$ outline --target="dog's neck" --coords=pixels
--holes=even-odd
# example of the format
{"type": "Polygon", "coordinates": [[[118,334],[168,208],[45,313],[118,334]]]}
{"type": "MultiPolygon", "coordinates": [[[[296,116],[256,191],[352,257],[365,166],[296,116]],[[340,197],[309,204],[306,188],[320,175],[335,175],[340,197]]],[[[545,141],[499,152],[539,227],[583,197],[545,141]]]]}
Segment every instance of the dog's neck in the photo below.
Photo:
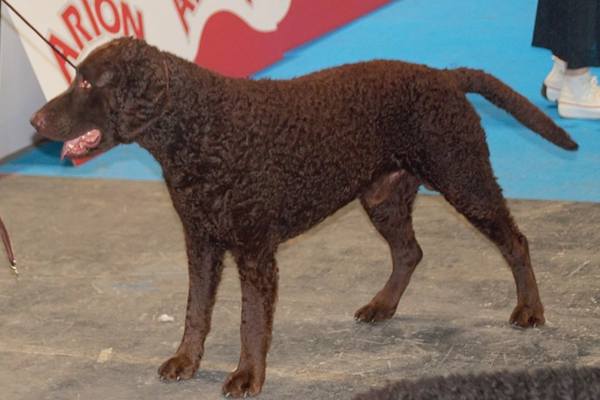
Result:
{"type": "Polygon", "coordinates": [[[169,87],[164,95],[168,100],[166,106],[155,120],[151,120],[137,136],[135,140],[139,145],[148,150],[165,170],[177,162],[179,152],[184,151],[180,147],[182,143],[195,143],[188,136],[195,136],[199,139],[210,131],[210,127],[220,116],[223,102],[225,101],[229,79],[202,68],[173,56],[167,56],[167,63],[170,79],[169,87]],[[176,79],[181,76],[188,76],[187,80],[176,79]],[[188,138],[183,140],[184,135],[188,138]]]}

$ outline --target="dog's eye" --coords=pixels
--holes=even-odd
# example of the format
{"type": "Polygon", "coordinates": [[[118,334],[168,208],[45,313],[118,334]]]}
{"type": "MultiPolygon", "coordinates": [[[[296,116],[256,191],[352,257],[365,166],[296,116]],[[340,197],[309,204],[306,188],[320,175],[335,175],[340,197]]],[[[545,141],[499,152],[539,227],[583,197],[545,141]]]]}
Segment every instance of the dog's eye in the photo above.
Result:
{"type": "Polygon", "coordinates": [[[79,84],[78,87],[82,89],[91,89],[92,85],[86,80],[82,80],[79,84]]]}

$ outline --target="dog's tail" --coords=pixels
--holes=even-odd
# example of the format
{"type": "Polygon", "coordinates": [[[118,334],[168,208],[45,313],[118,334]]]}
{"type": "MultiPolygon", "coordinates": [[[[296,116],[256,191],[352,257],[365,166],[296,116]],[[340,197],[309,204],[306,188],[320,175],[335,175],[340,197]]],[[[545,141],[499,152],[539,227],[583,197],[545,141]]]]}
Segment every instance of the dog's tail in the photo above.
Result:
{"type": "Polygon", "coordinates": [[[466,68],[460,68],[447,71],[459,85],[464,92],[472,92],[480,94],[495,105],[505,110],[511,114],[524,125],[540,135],[547,140],[560,147],[569,150],[577,150],[578,144],[572,140],[568,133],[554,123],[554,121],[542,112],[527,99],[493,76],[483,71],[466,68]]]}

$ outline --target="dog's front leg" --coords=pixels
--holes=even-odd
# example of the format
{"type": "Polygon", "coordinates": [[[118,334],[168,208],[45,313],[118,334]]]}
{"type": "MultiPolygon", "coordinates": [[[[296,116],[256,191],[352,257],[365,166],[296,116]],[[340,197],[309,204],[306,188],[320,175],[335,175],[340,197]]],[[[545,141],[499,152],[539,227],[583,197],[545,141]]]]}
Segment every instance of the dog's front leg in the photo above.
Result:
{"type": "Polygon", "coordinates": [[[278,271],[274,257],[274,252],[263,253],[259,255],[236,255],[242,292],[241,341],[241,351],[239,363],[237,369],[228,376],[223,387],[223,393],[229,396],[240,397],[248,395],[256,395],[260,392],[265,379],[266,357],[271,340],[274,310],[277,297],[277,289],[278,271]]]}
{"type": "Polygon", "coordinates": [[[167,380],[190,379],[197,370],[204,351],[204,343],[210,328],[211,317],[217,290],[223,267],[222,262],[224,251],[214,244],[202,234],[186,229],[186,242],[189,271],[189,289],[184,333],[179,347],[174,356],[162,364],[158,371],[161,378],[167,380]]]}

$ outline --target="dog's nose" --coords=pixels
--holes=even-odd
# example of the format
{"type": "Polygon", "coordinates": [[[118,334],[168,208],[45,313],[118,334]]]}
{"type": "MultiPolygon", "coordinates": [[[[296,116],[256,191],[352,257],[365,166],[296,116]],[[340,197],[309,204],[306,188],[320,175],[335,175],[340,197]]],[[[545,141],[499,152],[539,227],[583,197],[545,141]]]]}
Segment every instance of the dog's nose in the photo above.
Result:
{"type": "Polygon", "coordinates": [[[38,131],[44,128],[46,124],[46,119],[44,114],[40,112],[37,112],[31,117],[30,122],[33,127],[38,131]]]}

